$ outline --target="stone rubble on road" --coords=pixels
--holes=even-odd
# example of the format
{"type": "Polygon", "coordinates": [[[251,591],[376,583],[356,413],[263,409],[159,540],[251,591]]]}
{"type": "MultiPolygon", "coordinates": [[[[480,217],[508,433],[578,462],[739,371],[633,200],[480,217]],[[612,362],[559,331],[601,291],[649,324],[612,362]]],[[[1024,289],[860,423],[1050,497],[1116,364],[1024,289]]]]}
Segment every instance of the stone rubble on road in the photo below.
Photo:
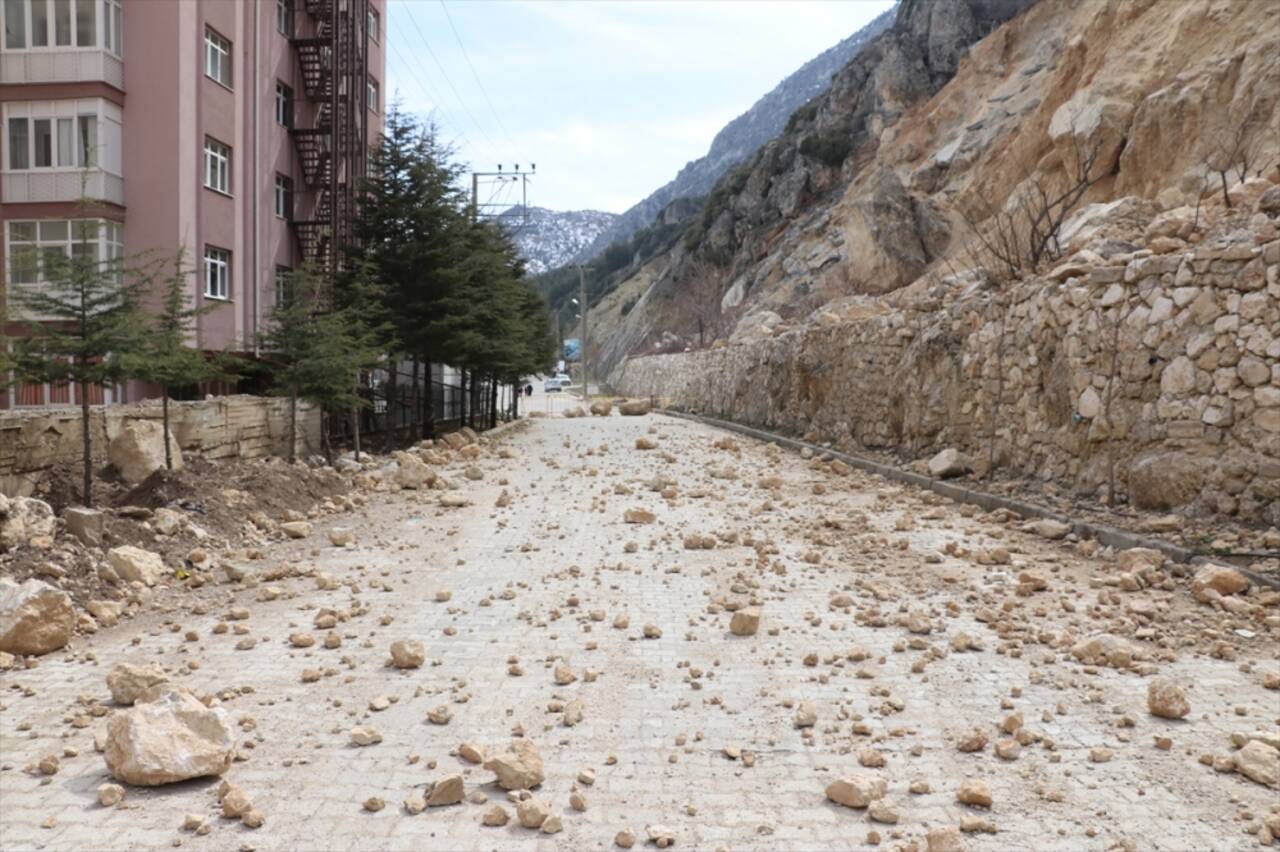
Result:
{"type": "MultiPolygon", "coordinates": [[[[66,639],[0,655],[0,847],[127,849],[175,846],[212,833],[215,848],[295,849],[458,849],[673,848],[754,850],[873,847],[905,851],[1135,849],[1252,848],[1280,836],[1279,595],[1226,566],[1176,567],[1155,550],[1113,553],[1056,522],[982,511],[867,475],[818,452],[796,453],[651,414],[644,400],[590,405],[593,417],[546,417],[494,439],[464,434],[344,466],[360,496],[322,511],[248,520],[262,541],[239,549],[204,540],[176,597],[177,566],[138,545],[96,546],[119,597],[67,609],[66,639]],[[203,776],[223,776],[216,786],[174,784],[203,776]],[[170,784],[162,796],[129,789],[170,784]]],[[[951,475],[970,461],[945,456],[934,475],[951,475]]],[[[189,523],[165,523],[165,536],[193,538],[189,523]]]]}

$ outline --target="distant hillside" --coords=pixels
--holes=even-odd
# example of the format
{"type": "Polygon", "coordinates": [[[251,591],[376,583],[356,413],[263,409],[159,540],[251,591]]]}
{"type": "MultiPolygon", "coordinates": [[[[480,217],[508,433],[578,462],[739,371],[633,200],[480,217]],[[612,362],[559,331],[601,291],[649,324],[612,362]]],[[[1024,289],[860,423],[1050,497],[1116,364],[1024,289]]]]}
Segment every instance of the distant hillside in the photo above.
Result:
{"type": "Polygon", "coordinates": [[[526,259],[529,274],[539,274],[572,262],[577,256],[617,219],[617,214],[592,210],[558,212],[539,207],[529,207],[527,224],[522,216],[522,209],[517,206],[508,209],[500,218],[510,231],[521,255],[526,259]]]}
{"type": "Polygon", "coordinates": [[[622,214],[571,260],[581,262],[596,256],[612,243],[628,239],[637,231],[650,225],[661,211],[677,198],[701,197],[709,193],[717,180],[733,166],[747,159],[760,147],[781,133],[795,110],[829,88],[832,76],[847,64],[866,44],[888,28],[894,21],[895,9],[889,9],[863,28],[808,62],[761,98],[747,111],[730,122],[715,136],[706,155],[687,164],[674,179],[622,214]]]}

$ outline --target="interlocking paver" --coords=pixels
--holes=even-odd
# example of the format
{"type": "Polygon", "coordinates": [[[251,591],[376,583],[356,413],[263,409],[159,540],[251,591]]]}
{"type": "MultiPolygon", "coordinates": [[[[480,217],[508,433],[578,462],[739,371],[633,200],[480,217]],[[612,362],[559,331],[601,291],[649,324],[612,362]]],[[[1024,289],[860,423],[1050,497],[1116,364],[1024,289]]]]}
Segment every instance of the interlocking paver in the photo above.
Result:
{"type": "Polygon", "coordinates": [[[788,850],[860,848],[871,830],[890,848],[971,813],[952,799],[960,779],[974,774],[990,781],[998,834],[969,836],[972,850],[1103,850],[1121,842],[1161,850],[1251,848],[1237,812],[1265,813],[1273,791],[1197,764],[1200,752],[1225,753],[1230,732],[1273,723],[1276,699],[1235,663],[1186,654],[1164,668],[1194,685],[1192,721],[1168,725],[1145,714],[1146,679],[1108,669],[1087,673],[1072,662],[1041,663],[1050,646],[1007,647],[975,616],[975,588],[1002,590],[1019,566],[980,566],[956,557],[924,561],[949,541],[1013,547],[1016,561],[1055,569],[1053,590],[1026,605],[1043,607],[1046,630],[1059,629],[1061,595],[1091,595],[1087,579],[1106,570],[1103,563],[947,508],[939,519],[920,518],[933,504],[916,493],[866,476],[834,477],[797,458],[744,441],[741,458],[710,448],[717,432],[682,420],[615,418],[541,421],[501,439],[518,458],[482,461],[486,479],[466,485],[475,505],[442,512],[427,493],[374,494],[364,516],[333,521],[359,530],[354,550],[284,544],[271,555],[312,565],[356,586],[321,592],[307,578],[279,581],[284,597],[257,602],[255,589],[224,597],[204,615],[154,613],[90,638],[96,663],[74,653],[45,657],[35,669],[0,674],[0,848],[131,849],[180,844],[199,849],[609,849],[618,830],[659,822],[675,829],[679,848],[788,850]],[[235,722],[251,716],[257,726],[238,733],[243,758],[228,773],[268,818],[258,831],[216,818],[207,838],[179,831],[184,813],[214,814],[213,781],[195,781],[156,790],[130,789],[122,808],[100,809],[93,791],[108,778],[91,729],[71,729],[60,722],[79,694],[106,697],[105,674],[118,661],[154,661],[172,668],[200,661],[177,680],[198,691],[252,688],[224,702],[235,722]],[[520,827],[482,828],[480,814],[505,797],[488,772],[449,755],[462,741],[501,746],[519,724],[547,763],[542,796],[564,820],[564,832],[549,837],[520,827]],[[1014,763],[954,750],[954,737],[974,727],[993,729],[1014,686],[1028,727],[1056,741],[1054,752],[1031,744],[1014,763]],[[885,776],[904,820],[888,827],[824,800],[824,786],[840,775],[873,771],[885,776]],[[983,640],[984,652],[946,655],[912,674],[920,650],[894,650],[912,637],[891,619],[909,606],[946,614],[946,632],[924,638],[940,649],[960,629],[983,640]],[[729,635],[726,614],[706,612],[739,572],[758,581],[766,620],[754,638],[729,635]],[[399,804],[412,791],[455,771],[490,800],[406,815],[399,804]],[[286,636],[310,627],[317,608],[358,606],[369,611],[338,626],[342,648],[292,649],[286,636]],[[830,591],[846,588],[866,605],[879,585],[889,626],[873,628],[827,606],[830,591]],[[233,651],[236,636],[210,633],[232,602],[250,607],[254,650],[233,651]],[[384,666],[391,640],[423,640],[429,663],[404,672],[384,666]],[[69,745],[79,749],[47,786],[21,770],[28,762],[69,745]],[[802,740],[783,701],[814,700],[821,716],[811,745],[802,740]],[[680,540],[685,532],[738,533],[738,543],[688,552],[680,540]],[[547,704],[579,698],[586,704],[583,723],[567,729],[547,704]],[[598,773],[581,814],[567,802],[579,769],[598,773]],[[859,768],[856,754],[872,740],[889,762],[882,771],[859,768]],[[360,749],[347,744],[355,724],[376,726],[384,742],[360,749]],[[630,449],[652,427],[675,461],[630,449]],[[680,495],[668,502],[644,484],[657,473],[675,478],[680,495]],[[657,513],[653,525],[623,525],[620,514],[635,505],[657,513]],[[556,658],[568,660],[580,679],[556,687],[550,673],[556,658]],[[879,716],[882,686],[906,702],[900,713],[879,716]],[[756,752],[752,769],[721,755],[726,744],[756,752]],[[328,666],[339,672],[310,685],[299,682],[302,669],[328,666]],[[1117,749],[1110,764],[1089,764],[1088,749],[1102,744],[1117,749]],[[1176,741],[1169,753],[1150,748],[1151,734],[1169,730],[1176,741]],[[430,725],[425,714],[443,703],[453,711],[449,725],[430,725]],[[165,628],[167,618],[201,634],[195,646],[165,628]],[[753,486],[764,472],[785,479],[776,495],[753,486]],[[740,480],[712,479],[708,467],[737,465],[740,480]],[[399,699],[381,713],[365,709],[374,693],[399,699]],[[930,781],[932,793],[913,797],[905,788],[916,777],[930,781]],[[366,814],[360,803],[374,794],[388,801],[384,811],[366,814]],[[871,652],[865,664],[842,661],[854,643],[871,652]],[[1115,707],[1133,716],[1134,728],[1117,729],[1115,707]],[[503,487],[514,496],[509,510],[492,508],[503,487]],[[874,738],[851,733],[857,717],[871,724],[874,738]],[[650,621],[663,629],[659,640],[638,638],[650,621]],[[1063,802],[1044,800],[1036,787],[1062,790],[1063,802]],[[512,654],[525,669],[522,678],[506,674],[512,654]],[[619,612],[631,617],[626,631],[610,626],[619,612]],[[859,665],[877,672],[873,680],[852,677],[859,665]],[[904,512],[917,518],[906,530],[894,529],[904,512]],[[840,662],[802,663],[809,652],[840,662]],[[447,604],[433,600],[441,587],[454,593],[447,604]],[[842,522],[825,528],[812,522],[823,515],[842,522]]]}

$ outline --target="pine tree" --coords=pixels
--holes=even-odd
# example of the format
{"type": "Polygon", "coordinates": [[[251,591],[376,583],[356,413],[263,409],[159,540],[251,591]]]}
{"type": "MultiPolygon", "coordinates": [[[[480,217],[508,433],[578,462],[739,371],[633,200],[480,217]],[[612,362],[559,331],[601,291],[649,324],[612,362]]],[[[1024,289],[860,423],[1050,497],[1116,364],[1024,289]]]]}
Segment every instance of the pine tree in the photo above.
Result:
{"type": "Polygon", "coordinates": [[[80,220],[71,222],[75,243],[71,257],[52,252],[41,255],[42,285],[13,287],[14,318],[22,323],[22,334],[15,340],[12,364],[17,381],[61,383],[70,382],[80,393],[83,461],[82,504],[92,507],[92,457],[89,392],[91,385],[108,386],[129,377],[129,363],[142,344],[144,327],[139,309],[140,279],[126,278],[122,258],[98,259],[100,221],[80,220]]]}
{"type": "MultiPolygon", "coordinates": [[[[324,292],[306,268],[292,273],[286,287],[286,298],[273,309],[269,327],[262,342],[271,371],[274,390],[290,397],[289,462],[296,461],[297,427],[297,405],[299,401],[309,402],[328,411],[351,411],[365,404],[358,392],[356,378],[360,370],[371,367],[380,357],[379,334],[369,326],[359,308],[353,304],[343,308],[334,306],[331,294],[324,292]]],[[[326,430],[324,437],[326,454],[331,454],[326,430]]]]}
{"type": "Polygon", "coordinates": [[[128,359],[127,370],[134,377],[162,387],[162,416],[166,468],[172,470],[172,461],[169,443],[171,432],[169,406],[170,392],[177,387],[190,386],[222,378],[229,378],[235,373],[232,359],[206,354],[187,345],[193,335],[197,318],[218,306],[213,304],[202,306],[193,305],[187,294],[190,269],[185,262],[185,250],[174,257],[172,270],[165,278],[160,309],[151,319],[146,336],[138,352],[128,359]]]}
{"type": "MultiPolygon", "coordinates": [[[[431,363],[442,360],[443,339],[426,331],[426,320],[439,315],[443,304],[456,287],[460,245],[466,224],[463,195],[459,187],[463,168],[452,161],[453,151],[440,140],[437,128],[402,112],[396,103],[389,108],[383,135],[374,154],[370,177],[363,183],[357,227],[357,244],[350,252],[355,265],[363,265],[379,287],[383,316],[369,318],[374,328],[384,323],[388,332],[385,344],[390,366],[388,419],[391,423],[395,400],[396,364],[405,355],[424,364],[429,387],[431,363]]],[[[432,432],[429,414],[423,432],[432,432]]]]}

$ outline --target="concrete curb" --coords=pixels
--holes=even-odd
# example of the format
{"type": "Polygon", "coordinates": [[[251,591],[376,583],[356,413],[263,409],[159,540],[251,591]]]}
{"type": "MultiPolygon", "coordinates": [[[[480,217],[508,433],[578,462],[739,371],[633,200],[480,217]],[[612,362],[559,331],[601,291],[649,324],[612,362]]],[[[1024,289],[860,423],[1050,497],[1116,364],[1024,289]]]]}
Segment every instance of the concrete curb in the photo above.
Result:
{"type": "MultiPolygon", "coordinates": [[[[817,455],[839,459],[853,467],[879,475],[890,480],[933,491],[954,501],[975,505],[987,511],[1003,508],[1028,519],[1051,519],[1068,525],[1073,533],[1082,538],[1092,538],[1104,545],[1119,550],[1141,547],[1161,551],[1172,561],[1195,565],[1212,562],[1210,558],[1166,541],[1108,525],[1077,519],[1037,504],[981,491],[955,483],[908,471],[867,458],[831,449],[741,424],[668,408],[659,413],[704,424],[796,450],[807,448],[817,455]]],[[[1248,569],[1232,565],[1255,584],[1280,589],[1280,580],[1248,569]]]]}

